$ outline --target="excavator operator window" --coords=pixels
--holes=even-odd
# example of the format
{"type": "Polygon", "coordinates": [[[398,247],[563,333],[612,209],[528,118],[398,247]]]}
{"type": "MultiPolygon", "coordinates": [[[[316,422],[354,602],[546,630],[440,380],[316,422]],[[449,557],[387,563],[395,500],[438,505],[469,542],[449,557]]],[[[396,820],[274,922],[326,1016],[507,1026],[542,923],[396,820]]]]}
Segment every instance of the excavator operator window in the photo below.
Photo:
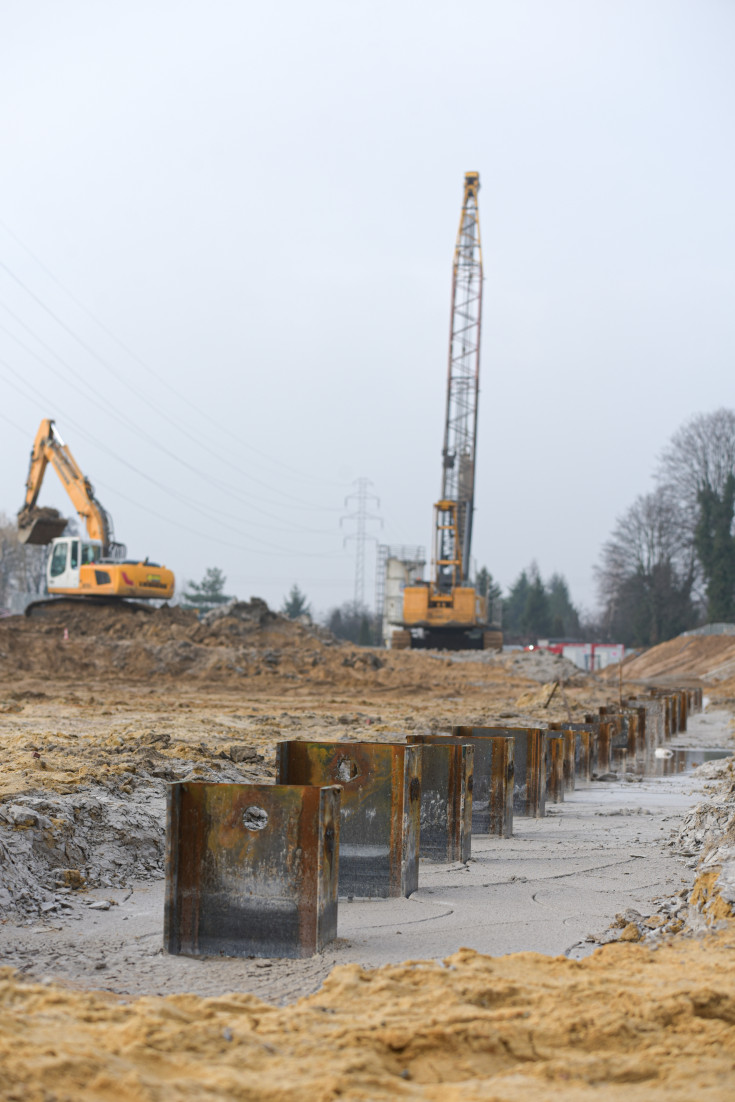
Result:
{"type": "Polygon", "coordinates": [[[67,561],[67,544],[63,542],[55,546],[53,552],[50,567],[50,573],[52,577],[57,577],[65,572],[67,561]]]}
{"type": "Polygon", "coordinates": [[[101,556],[101,550],[97,545],[82,543],[82,564],[85,565],[98,562],[101,556]]]}
{"type": "Polygon", "coordinates": [[[72,569],[76,569],[79,564],[79,540],[73,540],[70,545],[71,551],[71,560],[70,564],[72,569]]]}

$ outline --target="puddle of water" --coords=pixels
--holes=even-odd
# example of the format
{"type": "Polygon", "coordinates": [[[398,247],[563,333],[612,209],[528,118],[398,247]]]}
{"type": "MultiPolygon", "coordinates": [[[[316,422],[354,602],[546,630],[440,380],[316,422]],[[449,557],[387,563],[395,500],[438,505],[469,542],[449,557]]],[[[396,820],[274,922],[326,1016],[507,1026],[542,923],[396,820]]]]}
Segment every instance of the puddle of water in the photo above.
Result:
{"type": "Polygon", "coordinates": [[[635,772],[646,776],[663,776],[693,772],[699,766],[709,761],[718,760],[731,756],[732,750],[712,748],[704,749],[658,748],[654,755],[636,763],[635,772]]]}

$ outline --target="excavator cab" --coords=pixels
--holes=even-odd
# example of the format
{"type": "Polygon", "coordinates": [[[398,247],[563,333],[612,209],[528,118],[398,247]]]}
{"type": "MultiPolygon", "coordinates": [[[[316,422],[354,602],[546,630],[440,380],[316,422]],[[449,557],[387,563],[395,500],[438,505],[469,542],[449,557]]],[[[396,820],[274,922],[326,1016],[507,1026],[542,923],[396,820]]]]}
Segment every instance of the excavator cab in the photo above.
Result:
{"type": "Polygon", "coordinates": [[[50,592],[62,592],[77,591],[80,586],[80,567],[100,562],[102,555],[102,545],[100,541],[83,540],[77,537],[54,539],[47,563],[47,586],[50,592]]]}

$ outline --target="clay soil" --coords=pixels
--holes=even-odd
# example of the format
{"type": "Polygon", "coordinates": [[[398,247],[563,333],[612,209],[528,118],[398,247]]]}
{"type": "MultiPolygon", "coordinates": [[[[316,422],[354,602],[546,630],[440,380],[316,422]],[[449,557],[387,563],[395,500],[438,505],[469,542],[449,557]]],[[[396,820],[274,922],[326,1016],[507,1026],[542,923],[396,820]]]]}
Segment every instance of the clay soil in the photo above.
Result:
{"type": "MultiPolygon", "coordinates": [[[[693,937],[683,933],[653,947],[623,941],[604,946],[582,961],[523,953],[496,959],[461,949],[444,962],[409,962],[368,971],[349,964],[335,968],[319,992],[288,1006],[274,1006],[242,990],[208,1000],[189,995],[131,999],[100,990],[79,990],[50,977],[39,985],[8,967],[0,975],[0,1097],[15,1100],[113,1099],[124,1102],[170,1099],[310,1100],[357,1099],[515,1100],[523,1098],[730,1099],[735,1087],[735,927],[728,918],[719,929],[693,937]]],[[[0,817],[16,850],[0,847],[0,877],[8,873],[4,921],[41,923],[64,907],[54,890],[80,895],[99,884],[119,883],[106,865],[99,838],[79,842],[62,814],[83,800],[114,801],[128,817],[109,844],[121,852],[137,817],[152,816],[167,781],[187,777],[272,780],[275,744],[285,738],[389,739],[458,722],[518,724],[574,717],[617,698],[618,684],[584,677],[542,656],[447,655],[384,652],[339,644],[323,632],[284,621],[254,601],[206,624],[181,611],[138,612],[56,610],[37,621],[16,617],[0,621],[0,728],[4,749],[0,788],[0,817]],[[32,857],[47,864],[34,881],[18,855],[35,829],[18,816],[18,807],[43,826],[47,842],[32,857]],[[544,707],[554,680],[565,681],[544,707]]],[[[160,843],[145,839],[150,875],[161,876],[160,843]]]]}

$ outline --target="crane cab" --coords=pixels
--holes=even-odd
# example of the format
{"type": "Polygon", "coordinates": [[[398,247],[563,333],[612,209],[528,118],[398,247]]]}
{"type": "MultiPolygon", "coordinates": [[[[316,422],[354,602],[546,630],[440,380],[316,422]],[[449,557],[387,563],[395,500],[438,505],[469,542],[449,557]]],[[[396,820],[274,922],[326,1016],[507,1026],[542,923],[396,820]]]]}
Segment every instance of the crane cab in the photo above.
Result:
{"type": "Polygon", "coordinates": [[[72,537],[63,537],[52,540],[46,571],[48,592],[53,595],[119,597],[169,600],[174,594],[174,575],[169,569],[147,561],[117,560],[103,557],[102,541],[72,537]]]}

